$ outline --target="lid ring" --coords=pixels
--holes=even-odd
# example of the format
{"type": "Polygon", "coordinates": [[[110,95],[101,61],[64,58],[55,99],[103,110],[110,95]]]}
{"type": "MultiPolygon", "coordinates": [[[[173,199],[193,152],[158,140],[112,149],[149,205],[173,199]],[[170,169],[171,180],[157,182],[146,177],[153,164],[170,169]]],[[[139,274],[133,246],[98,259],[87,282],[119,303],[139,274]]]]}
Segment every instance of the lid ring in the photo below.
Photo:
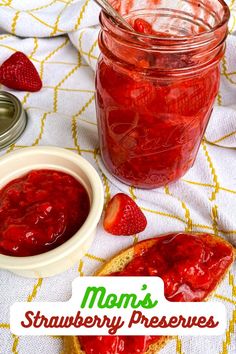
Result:
{"type": "Polygon", "coordinates": [[[20,101],[17,97],[10,93],[5,91],[0,91],[0,149],[5,148],[13,143],[20,137],[24,130],[26,126],[27,122],[27,117],[22,105],[20,101]]]}

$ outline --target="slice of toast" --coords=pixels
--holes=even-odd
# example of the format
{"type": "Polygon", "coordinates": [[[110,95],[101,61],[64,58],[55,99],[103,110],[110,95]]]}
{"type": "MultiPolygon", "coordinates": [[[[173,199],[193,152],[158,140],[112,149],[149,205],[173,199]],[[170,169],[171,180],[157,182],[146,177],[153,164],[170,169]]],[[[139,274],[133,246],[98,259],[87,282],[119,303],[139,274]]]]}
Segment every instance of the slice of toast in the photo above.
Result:
{"type": "MultiPolygon", "coordinates": [[[[123,271],[126,266],[131,262],[135,255],[137,244],[136,246],[131,247],[126,250],[121,252],[116,256],[106,263],[94,276],[105,276],[110,274],[119,272],[123,271]]],[[[227,245],[232,253],[232,260],[229,265],[225,270],[220,278],[218,279],[216,287],[209,293],[207,297],[204,301],[207,301],[214,293],[216,289],[223,280],[227,274],[236,257],[236,249],[230,244],[226,241],[220,237],[215,235],[198,233],[192,233],[190,234],[201,238],[201,240],[207,239],[216,244],[223,244],[227,245]]],[[[80,343],[78,337],[74,336],[64,337],[64,347],[63,354],[87,354],[81,348],[80,343]]],[[[151,344],[145,354],[156,354],[164,347],[171,337],[163,336],[158,338],[157,342],[151,344]]],[[[156,244],[160,239],[161,235],[160,237],[142,241],[138,243],[139,252],[143,250],[147,250],[156,244]]]]}

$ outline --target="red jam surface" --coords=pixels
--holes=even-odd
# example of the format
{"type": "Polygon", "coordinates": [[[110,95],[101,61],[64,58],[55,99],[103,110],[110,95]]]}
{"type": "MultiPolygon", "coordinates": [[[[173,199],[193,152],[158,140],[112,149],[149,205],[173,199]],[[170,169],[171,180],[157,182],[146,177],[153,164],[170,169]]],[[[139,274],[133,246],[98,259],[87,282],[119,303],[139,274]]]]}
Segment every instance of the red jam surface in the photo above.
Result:
{"type": "MultiPolygon", "coordinates": [[[[135,246],[135,253],[133,259],[126,266],[123,271],[112,274],[114,276],[158,276],[163,279],[165,287],[165,296],[168,301],[177,302],[190,302],[203,301],[215,287],[233,260],[233,256],[232,247],[218,240],[213,239],[211,235],[204,234],[201,238],[197,235],[185,234],[180,233],[178,234],[172,234],[157,238],[155,244],[149,248],[145,247],[145,241],[140,243],[135,246]]],[[[116,354],[120,353],[129,354],[144,354],[151,343],[163,339],[163,337],[147,337],[143,336],[139,337],[125,336],[108,337],[104,336],[100,337],[79,337],[81,345],[86,354],[116,354]]]]}
{"type": "MultiPolygon", "coordinates": [[[[114,48],[124,59],[129,57],[129,61],[136,64],[117,64],[109,51],[103,48],[104,55],[99,58],[96,80],[97,91],[96,95],[98,123],[101,152],[105,164],[109,171],[123,182],[142,188],[156,188],[177,180],[186,173],[194,163],[200,144],[210,117],[214,101],[218,91],[219,83],[219,65],[216,64],[210,68],[203,68],[194,76],[187,76],[172,77],[170,69],[186,69],[192,65],[191,56],[183,53],[177,54],[168,54],[164,57],[157,52],[143,52],[142,58],[140,52],[135,53],[135,47],[129,48],[121,45],[119,49],[114,48]],[[168,77],[158,71],[157,67],[164,67],[169,73],[168,77]],[[152,77],[148,76],[148,69],[153,72],[152,77]]],[[[133,25],[137,32],[165,37],[167,42],[169,35],[153,31],[151,25],[141,19],[136,19],[133,25]]],[[[110,44],[112,48],[112,38],[110,44]]]]}
{"type": "Polygon", "coordinates": [[[138,337],[128,336],[97,336],[95,337],[79,337],[80,343],[82,347],[86,354],[122,354],[120,353],[127,354],[144,354],[149,346],[153,343],[157,341],[157,337],[151,336],[142,336],[138,337]]]}
{"type": "Polygon", "coordinates": [[[0,253],[12,256],[31,256],[41,254],[53,249],[65,242],[75,234],[85,221],[89,213],[90,205],[88,194],[82,184],[73,177],[65,173],[51,170],[35,170],[19,178],[12,181],[0,190],[0,253]]]}

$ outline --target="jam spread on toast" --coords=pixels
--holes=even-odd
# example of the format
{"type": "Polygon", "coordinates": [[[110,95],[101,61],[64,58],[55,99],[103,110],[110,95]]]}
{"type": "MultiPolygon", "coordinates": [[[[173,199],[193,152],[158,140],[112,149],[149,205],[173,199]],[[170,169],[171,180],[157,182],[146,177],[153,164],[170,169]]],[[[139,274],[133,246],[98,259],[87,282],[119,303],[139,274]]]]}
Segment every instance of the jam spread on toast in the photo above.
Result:
{"type": "MultiPolygon", "coordinates": [[[[117,276],[158,276],[163,279],[165,288],[165,296],[168,301],[179,302],[194,302],[204,301],[214,289],[219,281],[221,280],[233,259],[232,247],[219,239],[207,234],[192,234],[176,233],[157,238],[149,248],[147,241],[140,242],[134,248],[134,255],[132,259],[124,268],[121,272],[114,273],[108,275],[117,276]]],[[[82,348],[86,354],[144,354],[152,343],[157,343],[164,340],[164,336],[104,336],[84,337],[80,336],[79,340],[82,348]]]]}

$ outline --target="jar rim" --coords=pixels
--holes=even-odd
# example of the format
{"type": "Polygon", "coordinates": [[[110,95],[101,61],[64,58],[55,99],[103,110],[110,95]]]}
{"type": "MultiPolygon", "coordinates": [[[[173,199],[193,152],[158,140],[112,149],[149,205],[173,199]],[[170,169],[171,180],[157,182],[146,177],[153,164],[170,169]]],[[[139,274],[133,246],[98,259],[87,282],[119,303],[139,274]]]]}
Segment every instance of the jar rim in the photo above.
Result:
{"type": "Polygon", "coordinates": [[[223,27],[227,24],[230,18],[230,10],[228,6],[224,0],[218,0],[222,6],[224,11],[224,15],[221,21],[214,26],[210,29],[194,35],[182,36],[171,37],[167,37],[155,35],[145,34],[134,31],[128,29],[123,27],[119,22],[109,16],[106,12],[102,10],[100,14],[100,21],[102,25],[102,20],[103,16],[113,27],[115,25],[118,30],[124,35],[131,35],[132,37],[137,36],[137,38],[145,40],[150,39],[157,42],[164,42],[168,41],[169,45],[178,45],[187,42],[189,43],[193,41],[199,40],[199,42],[205,42],[209,35],[213,34],[214,32],[223,27]]]}

